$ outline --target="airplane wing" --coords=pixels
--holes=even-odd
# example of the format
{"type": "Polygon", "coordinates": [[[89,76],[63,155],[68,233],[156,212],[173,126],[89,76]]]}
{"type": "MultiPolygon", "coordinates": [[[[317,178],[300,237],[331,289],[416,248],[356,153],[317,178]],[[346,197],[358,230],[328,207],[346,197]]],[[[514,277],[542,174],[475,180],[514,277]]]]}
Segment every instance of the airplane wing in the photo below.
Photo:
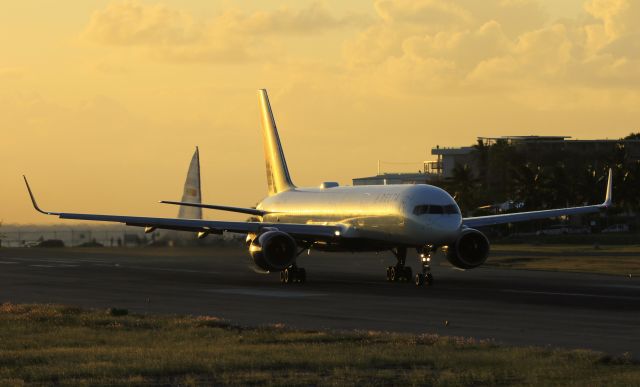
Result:
{"type": "Polygon", "coordinates": [[[228,206],[217,205],[188,202],[164,201],[164,200],[159,202],[159,203],[176,205],[194,207],[212,209],[217,210],[233,212],[261,216],[267,214],[267,212],[253,208],[234,207],[228,206]]]}
{"type": "Polygon", "coordinates": [[[519,222],[532,220],[549,218],[567,215],[585,214],[598,212],[611,206],[612,204],[612,171],[610,168],[609,172],[605,200],[602,204],[567,208],[515,213],[463,218],[463,225],[471,228],[494,225],[519,222]]]}
{"type": "Polygon", "coordinates": [[[57,212],[43,211],[38,205],[27,180],[23,175],[33,205],[36,210],[44,214],[57,216],[62,219],[69,219],[123,223],[130,226],[145,227],[145,231],[151,231],[155,229],[165,229],[220,234],[224,232],[241,233],[256,233],[265,228],[272,227],[289,234],[295,239],[330,240],[334,240],[342,234],[344,226],[338,225],[300,224],[280,223],[216,221],[194,219],[168,218],[91,214],[57,212]]]}

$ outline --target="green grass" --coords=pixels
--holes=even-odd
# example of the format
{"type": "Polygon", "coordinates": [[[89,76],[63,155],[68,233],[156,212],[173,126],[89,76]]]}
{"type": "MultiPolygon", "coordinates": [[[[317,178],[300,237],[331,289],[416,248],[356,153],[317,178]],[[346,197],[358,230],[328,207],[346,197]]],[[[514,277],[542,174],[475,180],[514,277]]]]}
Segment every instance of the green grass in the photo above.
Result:
{"type": "Polygon", "coordinates": [[[485,265],[489,266],[513,269],[526,269],[560,271],[583,272],[637,277],[640,276],[640,246],[635,245],[615,246],[579,245],[530,245],[520,244],[508,245],[498,244],[492,246],[492,252],[485,265]]]}
{"type": "Polygon", "coordinates": [[[366,332],[297,331],[278,326],[256,329],[241,328],[214,317],[115,315],[109,312],[50,305],[23,305],[5,304],[0,307],[0,385],[134,385],[147,384],[178,385],[402,385],[574,385],[640,385],[640,366],[628,356],[613,358],[593,351],[501,346],[492,342],[453,337],[366,332]]]}

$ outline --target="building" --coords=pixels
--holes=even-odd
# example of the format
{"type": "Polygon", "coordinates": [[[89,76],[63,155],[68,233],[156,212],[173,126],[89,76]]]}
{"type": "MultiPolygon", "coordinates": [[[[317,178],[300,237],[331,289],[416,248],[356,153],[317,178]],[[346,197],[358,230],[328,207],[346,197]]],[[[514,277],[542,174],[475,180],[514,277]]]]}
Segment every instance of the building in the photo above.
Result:
{"type": "Polygon", "coordinates": [[[352,179],[352,183],[354,186],[359,185],[373,185],[408,184],[431,184],[436,176],[431,173],[380,173],[374,176],[356,178],[352,179]]]}
{"type": "Polygon", "coordinates": [[[495,144],[503,144],[509,146],[521,159],[534,162],[543,163],[551,155],[557,159],[567,161],[587,162],[597,168],[604,164],[620,149],[624,149],[626,162],[635,161],[640,161],[640,139],[633,138],[621,139],[606,139],[584,140],[573,139],[569,136],[531,136],[478,137],[475,146],[451,147],[445,147],[437,146],[431,150],[431,154],[437,158],[432,161],[424,161],[423,170],[418,173],[381,173],[378,165],[378,174],[374,176],[353,178],[353,185],[415,184],[432,184],[452,177],[454,168],[458,165],[466,165],[470,167],[476,177],[483,175],[483,168],[488,168],[483,163],[479,154],[484,148],[489,153],[495,144]]]}
{"type": "Polygon", "coordinates": [[[478,137],[476,146],[456,147],[443,147],[437,146],[431,150],[431,154],[438,158],[433,164],[432,173],[443,179],[452,177],[453,168],[457,165],[468,165],[478,177],[480,173],[480,161],[476,151],[483,147],[487,149],[501,142],[514,148],[515,152],[524,159],[530,161],[541,161],[540,158],[553,154],[560,158],[568,159],[576,155],[582,160],[586,159],[593,165],[597,167],[617,151],[621,149],[625,150],[625,157],[627,161],[635,161],[640,160],[640,139],[606,139],[584,140],[573,139],[569,136],[504,136],[500,137],[478,137]]]}
{"type": "MultiPolygon", "coordinates": [[[[432,167],[432,173],[441,178],[447,178],[452,176],[454,167],[459,164],[463,165],[467,164],[473,167],[475,164],[473,157],[473,147],[461,147],[457,148],[449,147],[441,147],[437,146],[431,150],[431,154],[436,156],[437,158],[436,162],[431,162],[432,167]]],[[[477,174],[477,171],[473,171],[477,174]]]]}

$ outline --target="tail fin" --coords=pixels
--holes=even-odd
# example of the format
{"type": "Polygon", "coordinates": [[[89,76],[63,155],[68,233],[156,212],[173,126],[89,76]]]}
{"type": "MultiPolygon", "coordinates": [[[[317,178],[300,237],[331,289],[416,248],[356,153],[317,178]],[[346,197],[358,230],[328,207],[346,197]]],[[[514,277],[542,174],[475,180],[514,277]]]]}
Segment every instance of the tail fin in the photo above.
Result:
{"type": "MultiPolygon", "coordinates": [[[[182,198],[182,202],[201,203],[201,187],[200,174],[199,151],[198,146],[196,149],[191,160],[184,186],[184,189],[182,198]]],[[[178,218],[195,219],[202,219],[202,209],[197,207],[184,206],[180,206],[178,216],[178,218]]]]}
{"type": "Polygon", "coordinates": [[[606,191],[605,200],[602,204],[603,207],[611,207],[612,205],[612,195],[613,177],[612,168],[609,168],[606,191]]]}
{"type": "Polygon", "coordinates": [[[273,195],[277,193],[295,188],[290,176],[282,147],[266,90],[261,88],[258,93],[263,134],[265,155],[266,169],[269,195],[273,195]]]}

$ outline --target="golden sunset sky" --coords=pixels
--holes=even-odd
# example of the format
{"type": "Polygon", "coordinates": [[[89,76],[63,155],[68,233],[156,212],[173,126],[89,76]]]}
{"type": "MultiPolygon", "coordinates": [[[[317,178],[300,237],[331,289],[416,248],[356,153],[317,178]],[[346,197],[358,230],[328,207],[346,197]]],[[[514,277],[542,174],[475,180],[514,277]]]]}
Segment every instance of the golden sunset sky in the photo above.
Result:
{"type": "MultiPolygon", "coordinates": [[[[27,174],[42,207],[52,210],[175,217],[177,207],[156,204],[157,199],[179,200],[186,170],[195,146],[200,145],[204,202],[243,206],[253,206],[267,193],[256,94],[258,88],[268,88],[293,180],[299,186],[317,185],[324,180],[350,184],[353,177],[376,174],[376,160],[419,161],[430,159],[430,147],[471,145],[478,136],[525,135],[566,135],[578,138],[619,138],[640,129],[640,0],[512,0],[246,1],[172,0],[150,1],[81,1],[24,0],[3,2],[0,6],[0,216],[6,223],[52,223],[60,220],[33,212],[20,176],[27,174]]],[[[238,219],[230,214],[209,211],[204,214],[208,219],[238,219]]]]}

